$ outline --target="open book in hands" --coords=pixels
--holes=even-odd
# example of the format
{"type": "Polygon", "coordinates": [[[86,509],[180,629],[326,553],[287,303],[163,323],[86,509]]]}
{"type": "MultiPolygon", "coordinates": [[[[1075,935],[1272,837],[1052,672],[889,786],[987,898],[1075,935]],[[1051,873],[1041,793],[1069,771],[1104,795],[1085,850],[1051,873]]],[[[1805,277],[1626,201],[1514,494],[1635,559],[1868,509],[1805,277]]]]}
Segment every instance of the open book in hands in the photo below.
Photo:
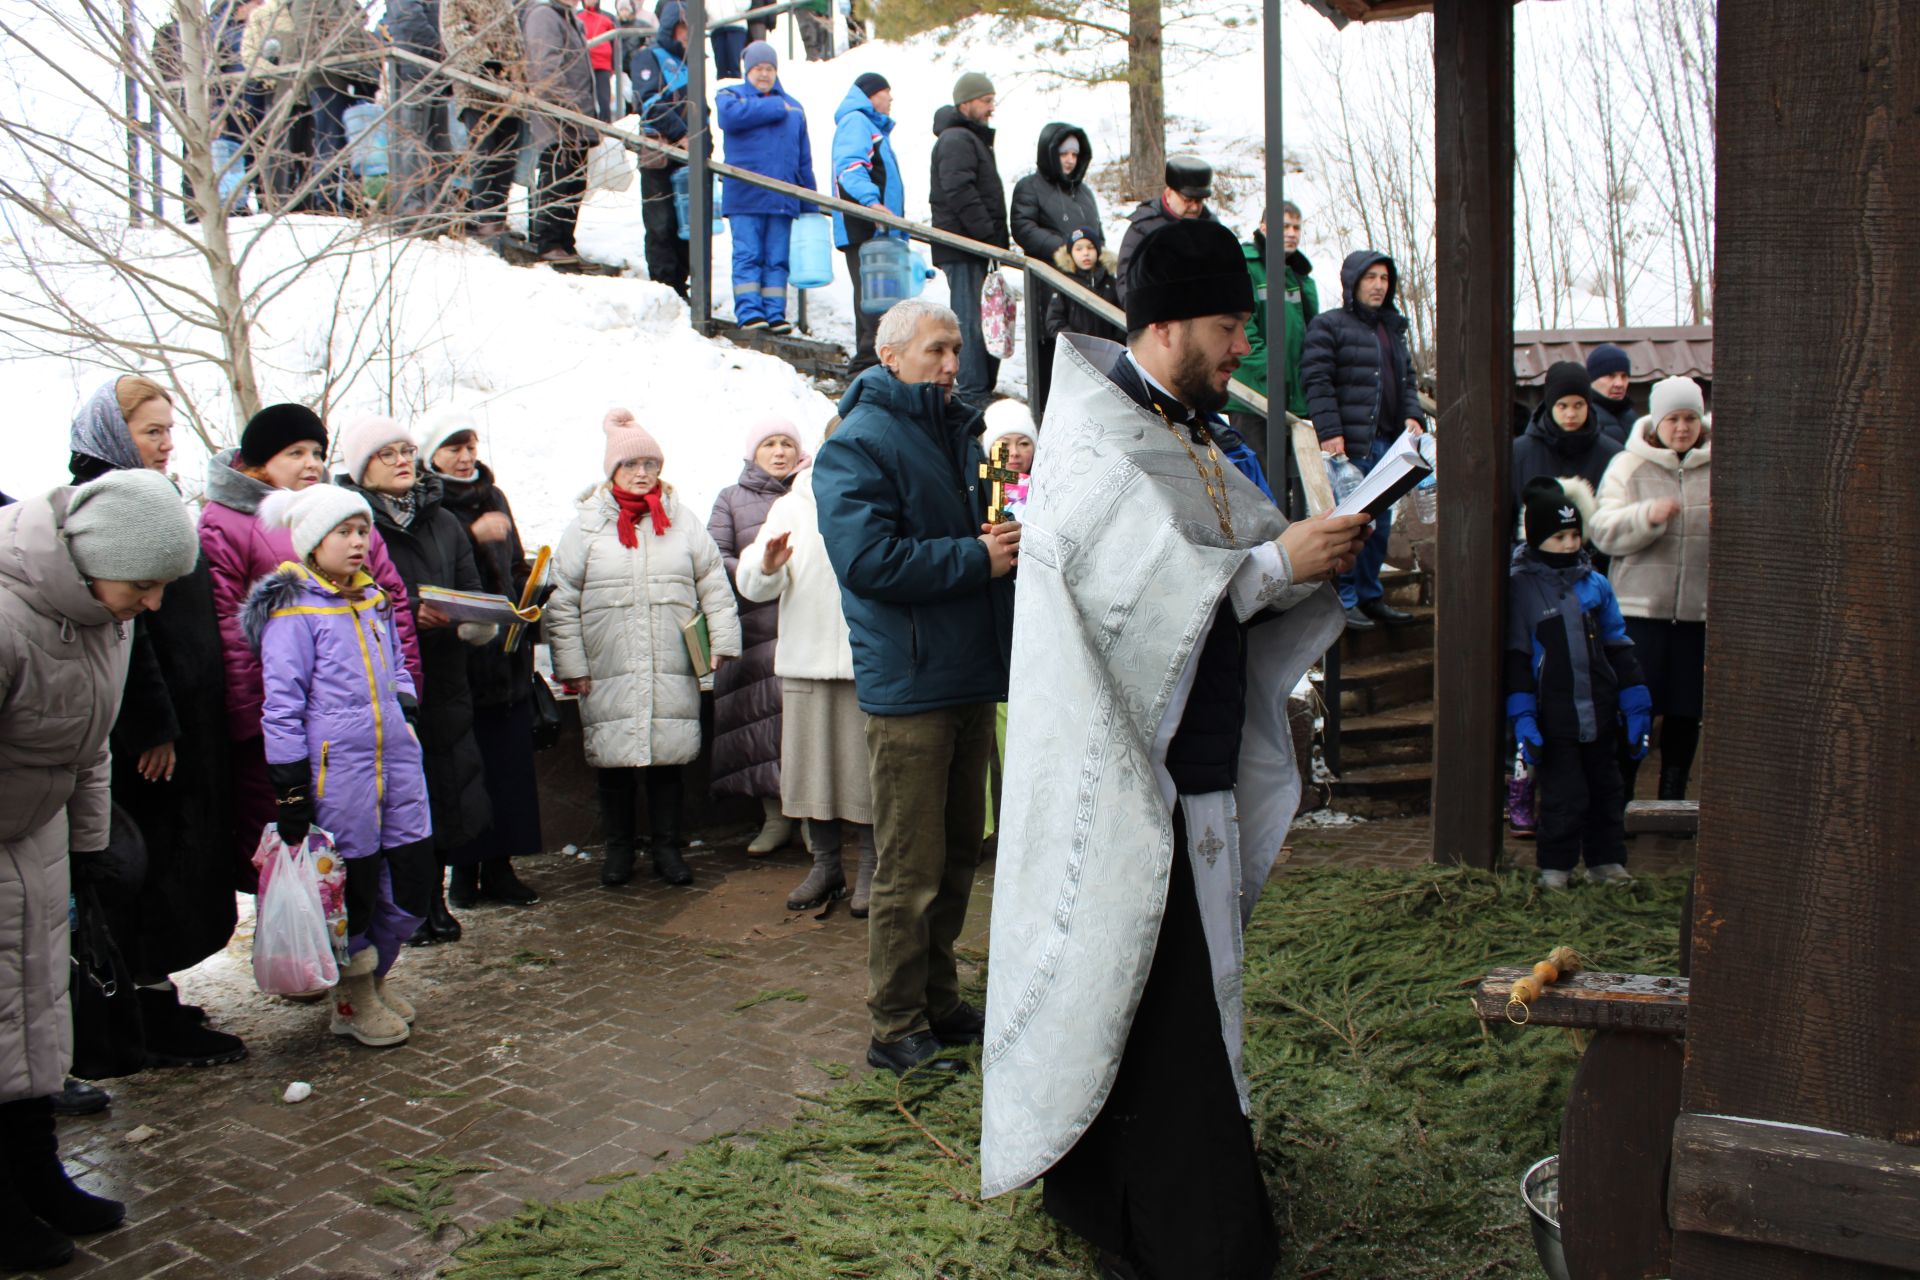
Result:
{"type": "Polygon", "coordinates": [[[1377,520],[1394,503],[1435,471],[1435,439],[1431,433],[1415,435],[1407,431],[1399,437],[1354,490],[1333,507],[1331,514],[1342,515],[1366,514],[1377,520]]]}

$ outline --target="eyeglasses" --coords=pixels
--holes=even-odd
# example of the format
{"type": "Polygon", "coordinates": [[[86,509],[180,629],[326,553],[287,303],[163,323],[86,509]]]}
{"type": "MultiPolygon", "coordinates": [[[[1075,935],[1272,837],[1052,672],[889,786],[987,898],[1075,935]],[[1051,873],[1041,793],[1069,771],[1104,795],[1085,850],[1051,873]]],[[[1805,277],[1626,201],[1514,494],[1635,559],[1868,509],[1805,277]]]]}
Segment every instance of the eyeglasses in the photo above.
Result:
{"type": "Polygon", "coordinates": [[[389,446],[377,452],[374,456],[377,460],[386,465],[393,466],[402,461],[411,461],[416,458],[418,451],[414,446],[406,445],[399,446],[389,446]]]}
{"type": "Polygon", "coordinates": [[[621,463],[619,469],[623,470],[631,468],[648,475],[658,475],[662,469],[662,461],[651,458],[644,458],[621,463]]]}

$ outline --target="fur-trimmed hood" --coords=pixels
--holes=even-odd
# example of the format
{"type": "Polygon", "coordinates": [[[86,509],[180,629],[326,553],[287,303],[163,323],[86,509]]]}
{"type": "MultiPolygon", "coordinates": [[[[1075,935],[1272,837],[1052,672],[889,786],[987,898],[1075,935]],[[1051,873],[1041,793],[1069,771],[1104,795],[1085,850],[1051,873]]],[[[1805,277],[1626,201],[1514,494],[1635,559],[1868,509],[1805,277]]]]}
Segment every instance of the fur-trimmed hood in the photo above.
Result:
{"type": "MultiPolygon", "coordinates": [[[[294,605],[304,594],[326,598],[343,594],[302,565],[286,561],[273,572],[261,578],[249,592],[239,611],[239,621],[246,640],[255,653],[259,652],[267,624],[276,612],[294,605]]],[[[363,592],[384,598],[384,594],[370,575],[363,569],[356,573],[352,584],[363,592]]]]}
{"type": "Polygon", "coordinates": [[[1597,501],[1593,486],[1583,478],[1570,476],[1556,478],[1562,491],[1580,514],[1583,526],[1590,526],[1597,508],[1597,501]]]}
{"type": "MultiPolygon", "coordinates": [[[[1072,259],[1071,244],[1057,248],[1052,256],[1054,265],[1063,272],[1070,275],[1078,275],[1079,269],[1072,259]]],[[[1117,272],[1118,259],[1117,253],[1110,249],[1102,248],[1097,256],[1096,267],[1103,268],[1111,274],[1117,272]]]]}

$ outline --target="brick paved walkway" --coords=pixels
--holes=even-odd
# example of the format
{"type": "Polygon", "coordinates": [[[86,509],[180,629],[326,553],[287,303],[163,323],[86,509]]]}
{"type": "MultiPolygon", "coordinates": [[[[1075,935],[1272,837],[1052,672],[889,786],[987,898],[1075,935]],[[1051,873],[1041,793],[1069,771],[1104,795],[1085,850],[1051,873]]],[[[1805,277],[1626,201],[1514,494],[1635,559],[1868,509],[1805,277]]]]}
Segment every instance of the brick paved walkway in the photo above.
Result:
{"type": "MultiPolygon", "coordinates": [[[[250,1044],[245,1062],[199,1072],[150,1072],[108,1084],[116,1103],[106,1115],[62,1122],[63,1152],[85,1186],[129,1201],[129,1225],[88,1241],[61,1277],[341,1280],[429,1275],[461,1238],[451,1227],[430,1241],[410,1214],[372,1204],[377,1189],[405,1178],[386,1163],[436,1155],[490,1166],[450,1182],[453,1221],[469,1228],[512,1214],[524,1200],[596,1195],[596,1178],[649,1169],[707,1137],[784,1120],[830,1078],[822,1064],[858,1062],[864,1047],[865,929],[839,906],[824,921],[784,911],[784,894],[803,872],[799,851],[749,861],[736,833],[689,858],[699,880],[691,892],[648,880],[611,893],[597,885],[597,862],[556,854],[522,864],[546,900],[529,911],[489,908],[461,913],[468,932],[461,944],[408,952],[394,976],[419,1006],[419,1025],[407,1046],[375,1052],[330,1035],[324,1006],[301,1007],[259,995],[244,961],[244,941],[185,977],[182,993],[250,1044]],[[310,1081],[314,1095],[296,1107],[279,1100],[291,1080],[310,1081]],[[807,996],[735,1008],[759,994],[791,989],[807,996]]],[[[1427,853],[1424,819],[1296,830],[1287,865],[1418,865],[1427,853]]],[[[1641,869],[1676,869],[1690,861],[1690,845],[1642,837],[1632,857],[1641,869]]],[[[983,872],[964,946],[983,943],[992,865],[983,872]]],[[[1508,860],[1531,863],[1523,845],[1508,860]]]]}

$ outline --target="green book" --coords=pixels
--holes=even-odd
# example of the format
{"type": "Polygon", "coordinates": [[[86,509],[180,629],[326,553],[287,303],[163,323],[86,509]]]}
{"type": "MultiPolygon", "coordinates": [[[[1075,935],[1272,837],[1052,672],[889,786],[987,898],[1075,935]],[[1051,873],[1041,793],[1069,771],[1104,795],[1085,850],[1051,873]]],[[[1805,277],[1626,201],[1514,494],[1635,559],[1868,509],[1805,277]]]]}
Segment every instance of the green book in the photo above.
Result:
{"type": "Polygon", "coordinates": [[[712,651],[708,621],[704,614],[697,614],[681,628],[683,637],[695,675],[702,678],[712,673],[712,651]]]}

